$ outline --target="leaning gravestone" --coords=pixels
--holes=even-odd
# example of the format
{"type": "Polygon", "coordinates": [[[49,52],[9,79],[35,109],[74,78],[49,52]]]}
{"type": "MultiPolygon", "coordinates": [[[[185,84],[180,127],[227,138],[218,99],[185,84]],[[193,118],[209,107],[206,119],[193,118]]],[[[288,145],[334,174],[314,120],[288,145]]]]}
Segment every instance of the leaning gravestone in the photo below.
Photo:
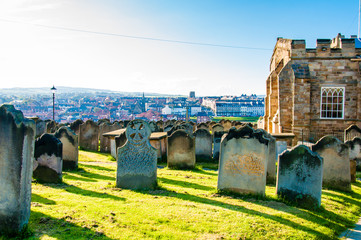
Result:
{"type": "Polygon", "coordinates": [[[195,166],[196,157],[195,159],[195,139],[184,130],[178,130],[168,137],[167,152],[167,162],[168,168],[183,169],[193,169],[195,166]]]}
{"type": "Polygon", "coordinates": [[[28,223],[30,215],[31,194],[32,168],[34,153],[34,140],[36,128],[33,120],[24,118],[22,112],[17,110],[11,105],[2,105],[0,108],[0,192],[0,233],[11,234],[20,232],[28,223]]]}
{"type": "Polygon", "coordinates": [[[35,141],[35,151],[34,156],[35,156],[33,176],[38,182],[45,183],[62,183],[62,167],[63,163],[62,156],[62,144],[60,140],[54,136],[48,133],[44,134],[35,141]]]}
{"type": "Polygon", "coordinates": [[[288,201],[294,202],[299,206],[312,209],[320,206],[321,202],[322,185],[323,163],[323,159],[316,152],[312,152],[306,145],[298,145],[290,151],[284,151],[279,157],[278,172],[276,188],[278,196],[288,201]]]}
{"type": "Polygon", "coordinates": [[[256,132],[251,127],[246,126],[239,129],[231,128],[227,134],[222,137],[219,164],[218,189],[245,194],[251,194],[264,195],[265,193],[267,166],[269,150],[268,147],[269,143],[269,139],[264,136],[263,132],[256,132]]]}
{"type": "Polygon", "coordinates": [[[194,133],[195,139],[196,159],[197,162],[207,162],[212,161],[212,136],[209,131],[207,127],[207,129],[201,129],[203,128],[196,130],[194,133]]]}
{"type": "Polygon", "coordinates": [[[118,149],[117,158],[117,171],[116,186],[118,187],[132,189],[142,189],[147,188],[154,189],[157,185],[157,150],[150,145],[149,140],[151,132],[148,124],[142,120],[133,120],[127,125],[126,132],[127,141],[124,146],[118,149]]]}
{"type": "Polygon", "coordinates": [[[215,124],[212,128],[213,142],[213,159],[217,161],[219,160],[219,156],[220,148],[221,139],[224,133],[224,129],[223,126],[219,124],[215,124]]]}
{"type": "Polygon", "coordinates": [[[79,138],[79,145],[82,149],[87,150],[94,151],[98,151],[99,139],[99,126],[91,120],[87,120],[86,122],[80,125],[79,138]]]}
{"type": "Polygon", "coordinates": [[[350,163],[349,160],[349,150],[347,145],[342,143],[340,140],[333,136],[325,136],[312,146],[312,150],[318,153],[323,159],[323,181],[322,183],[323,187],[336,189],[344,191],[351,191],[350,163]]]}
{"type": "Polygon", "coordinates": [[[63,164],[62,169],[65,170],[74,170],[78,168],[78,157],[79,153],[78,146],[78,136],[68,127],[64,126],[60,128],[54,133],[55,137],[59,139],[62,143],[62,150],[63,164]]]}

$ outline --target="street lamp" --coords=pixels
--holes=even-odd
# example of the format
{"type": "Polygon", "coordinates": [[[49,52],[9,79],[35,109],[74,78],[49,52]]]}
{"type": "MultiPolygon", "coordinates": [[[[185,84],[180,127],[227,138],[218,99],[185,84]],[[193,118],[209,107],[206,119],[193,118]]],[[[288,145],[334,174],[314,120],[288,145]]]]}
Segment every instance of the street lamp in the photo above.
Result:
{"type": "Polygon", "coordinates": [[[53,95],[53,119],[55,122],[55,94],[57,89],[54,87],[54,84],[53,87],[50,89],[53,95]]]}

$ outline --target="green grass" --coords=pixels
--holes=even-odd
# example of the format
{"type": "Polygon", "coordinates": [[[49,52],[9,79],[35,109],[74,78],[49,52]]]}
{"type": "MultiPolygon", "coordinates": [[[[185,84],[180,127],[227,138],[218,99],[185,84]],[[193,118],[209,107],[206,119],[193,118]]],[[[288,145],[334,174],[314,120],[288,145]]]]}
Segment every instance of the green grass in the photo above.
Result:
{"type": "Polygon", "coordinates": [[[155,190],[134,191],[115,188],[116,166],[115,162],[107,159],[107,155],[80,151],[80,162],[78,171],[63,172],[63,184],[43,184],[33,183],[31,211],[29,229],[34,233],[29,239],[187,239],[336,239],[339,234],[356,222],[361,214],[361,182],[352,185],[353,193],[346,193],[328,190],[323,190],[321,208],[315,211],[307,210],[288,205],[277,199],[275,192],[275,186],[267,186],[265,197],[244,196],[227,194],[221,194],[216,191],[217,183],[217,171],[204,169],[217,168],[216,164],[209,163],[198,165],[196,169],[192,171],[170,170],[166,168],[158,169],[158,178],[159,188],[155,190]],[[90,158],[97,159],[90,162],[90,158]]]}
{"type": "Polygon", "coordinates": [[[220,122],[219,121],[223,119],[233,121],[250,122],[257,122],[259,118],[260,117],[214,117],[213,116],[212,121],[220,122]]]}

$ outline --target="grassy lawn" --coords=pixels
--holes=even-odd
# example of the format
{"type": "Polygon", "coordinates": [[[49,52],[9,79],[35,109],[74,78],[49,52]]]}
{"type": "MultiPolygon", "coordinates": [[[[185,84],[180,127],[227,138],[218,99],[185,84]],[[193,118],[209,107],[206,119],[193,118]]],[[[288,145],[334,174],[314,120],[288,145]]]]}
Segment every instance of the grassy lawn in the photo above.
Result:
{"type": "Polygon", "coordinates": [[[353,193],[346,193],[328,190],[323,190],[322,199],[322,206],[319,210],[313,211],[302,209],[288,205],[278,200],[275,194],[275,186],[267,186],[266,197],[241,196],[221,194],[216,191],[217,183],[217,171],[204,169],[215,169],[215,164],[201,164],[193,171],[170,170],[166,168],[158,169],[158,178],[159,188],[155,190],[137,191],[126,190],[115,188],[116,165],[107,155],[80,151],[80,162],[78,171],[63,172],[63,184],[43,184],[33,183],[31,213],[29,228],[34,234],[27,239],[58,239],[62,240],[75,239],[336,239],[339,234],[356,222],[361,214],[361,182],[352,185],[353,193]]]}

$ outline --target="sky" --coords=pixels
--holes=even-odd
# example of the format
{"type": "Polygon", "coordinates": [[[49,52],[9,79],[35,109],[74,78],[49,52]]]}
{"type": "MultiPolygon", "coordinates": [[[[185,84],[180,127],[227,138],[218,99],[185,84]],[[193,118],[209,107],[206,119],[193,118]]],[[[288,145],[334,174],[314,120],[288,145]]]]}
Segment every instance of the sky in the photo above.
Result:
{"type": "Polygon", "coordinates": [[[247,1],[243,0],[0,0],[0,88],[26,87],[47,87],[58,86],[81,87],[121,91],[188,95],[190,91],[195,91],[196,96],[209,96],[255,94],[265,94],[270,60],[277,37],[293,39],[305,39],[308,48],[315,47],[317,38],[333,39],[339,32],[347,37],[358,33],[359,0],[320,0],[316,1],[262,0],[247,1]]]}

